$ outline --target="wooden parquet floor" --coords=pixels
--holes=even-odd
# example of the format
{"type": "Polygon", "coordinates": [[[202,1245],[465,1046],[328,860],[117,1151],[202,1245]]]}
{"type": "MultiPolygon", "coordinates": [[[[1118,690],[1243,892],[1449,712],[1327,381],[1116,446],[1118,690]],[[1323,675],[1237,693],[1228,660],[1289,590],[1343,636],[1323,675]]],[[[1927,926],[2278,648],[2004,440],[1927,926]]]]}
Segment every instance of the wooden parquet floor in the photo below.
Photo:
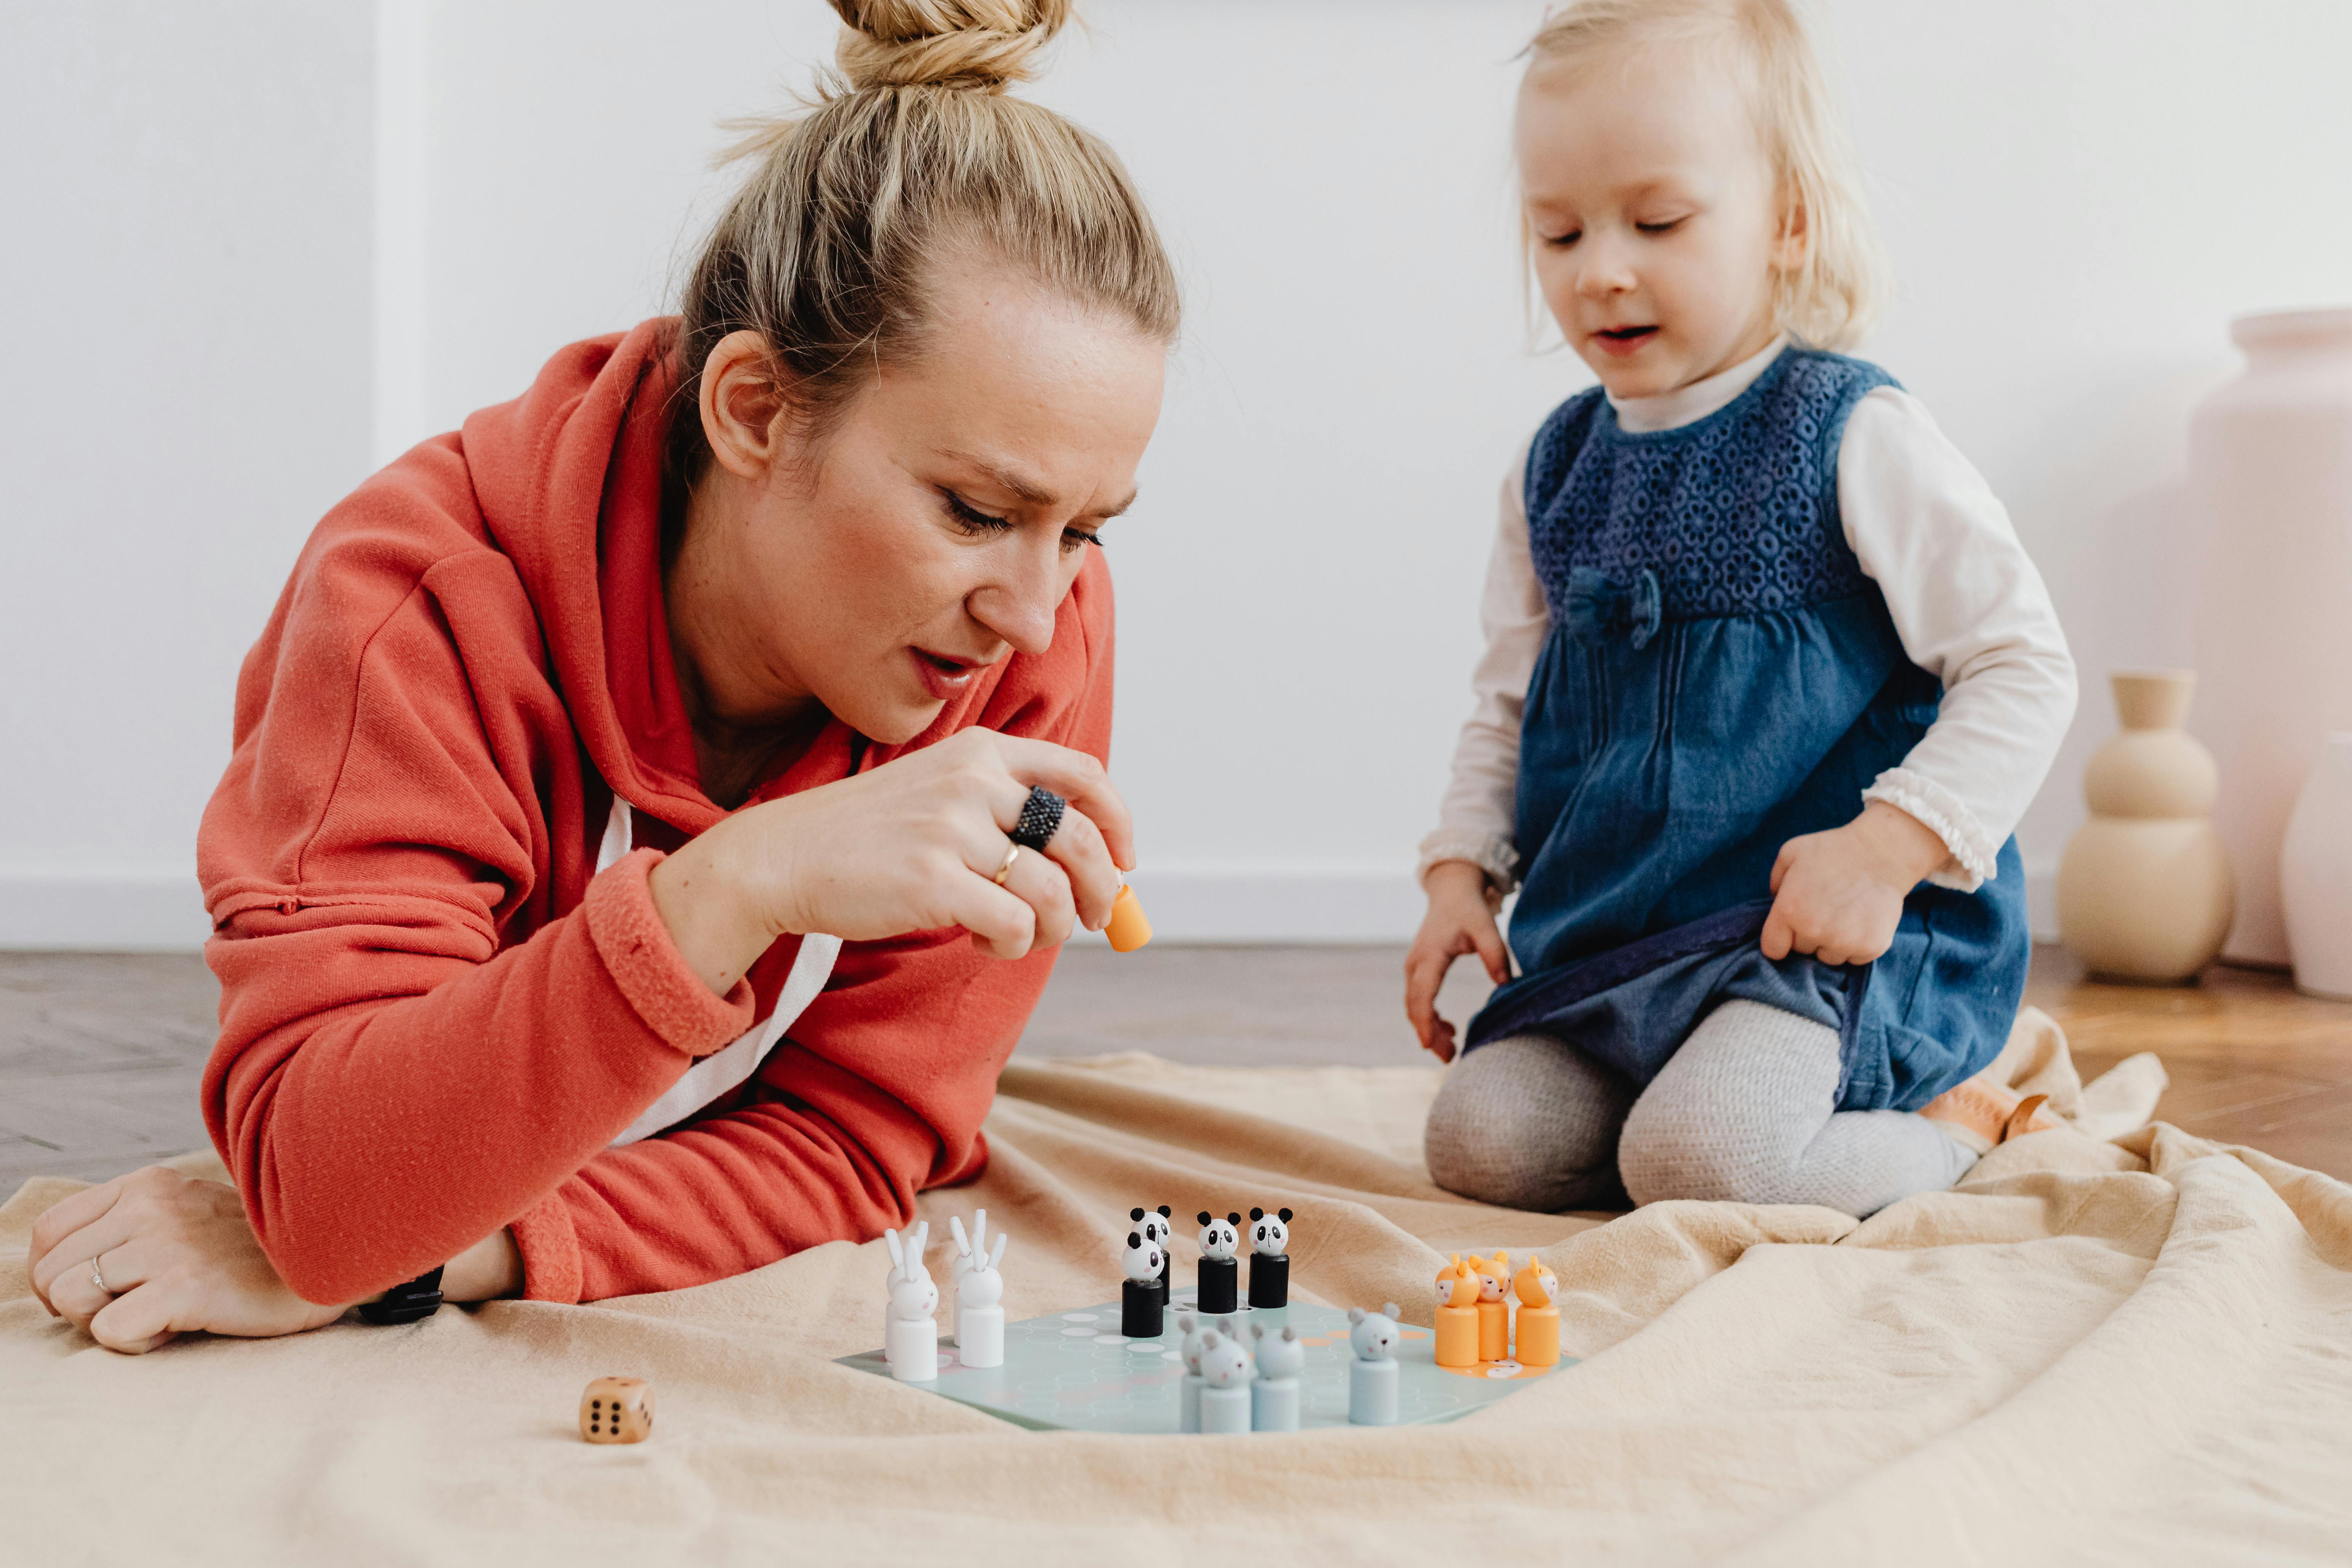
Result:
{"type": "MultiPolygon", "coordinates": [[[[0,953],[0,1197],[35,1173],[100,1179],[205,1143],[196,1084],[215,1032],[217,988],[197,956],[0,953]]],[[[2039,951],[2028,997],[2060,1019],[2087,1078],[2137,1050],[2157,1051],[2173,1079],[2158,1114],[2200,1135],[2254,1145],[2293,1162],[2352,1181],[2352,1005],[2300,997],[2281,976],[2217,967],[2195,988],[2145,989],[2091,984],[2062,952],[2039,951]]],[[[1202,1063],[1410,1065],[1423,1061],[1404,1025],[1399,1003],[1402,951],[1392,948],[1153,948],[1123,958],[1097,948],[1066,952],[1022,1044],[1024,1052],[1047,1057],[1135,1048],[1202,1063]]],[[[1441,1009],[1460,1020],[1482,999],[1485,982],[1459,964],[1441,1009]]]]}

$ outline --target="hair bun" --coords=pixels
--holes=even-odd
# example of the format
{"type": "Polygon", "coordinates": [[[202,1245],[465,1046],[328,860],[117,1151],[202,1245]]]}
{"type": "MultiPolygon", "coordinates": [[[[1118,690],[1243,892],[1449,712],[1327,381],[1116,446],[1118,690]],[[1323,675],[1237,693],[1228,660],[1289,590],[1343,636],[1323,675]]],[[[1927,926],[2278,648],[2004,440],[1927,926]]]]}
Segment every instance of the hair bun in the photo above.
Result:
{"type": "Polygon", "coordinates": [[[1033,75],[1031,61],[1068,19],[1074,0],[829,0],[845,24],[836,47],[837,64],[854,89],[939,84],[993,92],[1033,75]]]}

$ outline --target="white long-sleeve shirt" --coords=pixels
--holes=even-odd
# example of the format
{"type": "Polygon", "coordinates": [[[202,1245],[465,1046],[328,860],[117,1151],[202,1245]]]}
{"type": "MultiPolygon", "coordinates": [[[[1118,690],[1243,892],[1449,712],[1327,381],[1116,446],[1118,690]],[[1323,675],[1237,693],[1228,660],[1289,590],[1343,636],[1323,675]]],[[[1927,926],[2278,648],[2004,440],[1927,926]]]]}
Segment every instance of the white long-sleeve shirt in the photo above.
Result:
{"type": "MultiPolygon", "coordinates": [[[[1844,431],[1837,465],[1838,500],[1846,542],[1883,594],[1906,655],[1944,686],[1938,717],[1900,765],[1882,773],[1855,804],[1881,798],[1909,813],[1942,837],[1951,857],[1929,879],[1968,892],[1995,875],[1995,858],[2043,780],[2073,715],[2077,692],[2074,666],[2042,580],[2021,544],[2000,502],[1912,395],[1880,386],[1856,404],[1844,431]]],[[[1515,886],[1517,857],[1512,844],[1521,719],[1526,692],[1551,621],[1530,553],[1523,481],[1532,435],[1506,477],[1480,613],[1486,646],[1474,671],[1475,710],[1461,732],[1437,827],[1421,845],[1421,871],[1445,858],[1476,862],[1501,891],[1515,886]]],[[[1784,339],[1741,363],[1668,395],[1611,402],[1622,427],[1633,434],[1680,427],[1716,412],[1746,390],[1787,346],[1784,339]]]]}

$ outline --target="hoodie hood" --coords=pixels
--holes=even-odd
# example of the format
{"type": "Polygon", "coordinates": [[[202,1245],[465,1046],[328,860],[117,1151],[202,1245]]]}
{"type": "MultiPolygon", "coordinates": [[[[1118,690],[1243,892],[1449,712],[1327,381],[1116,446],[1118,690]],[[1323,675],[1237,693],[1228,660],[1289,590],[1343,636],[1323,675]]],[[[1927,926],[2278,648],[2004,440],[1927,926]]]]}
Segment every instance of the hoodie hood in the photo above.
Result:
{"type": "Polygon", "coordinates": [[[606,784],[634,805],[693,835],[725,815],[700,789],[691,728],[672,659],[660,580],[661,484],[668,401],[677,384],[672,354],[675,319],[656,318],[632,331],[572,343],[551,359],[521,398],[476,413],[464,422],[461,439],[486,530],[513,566],[536,610],[555,676],[583,749],[606,784]]]}

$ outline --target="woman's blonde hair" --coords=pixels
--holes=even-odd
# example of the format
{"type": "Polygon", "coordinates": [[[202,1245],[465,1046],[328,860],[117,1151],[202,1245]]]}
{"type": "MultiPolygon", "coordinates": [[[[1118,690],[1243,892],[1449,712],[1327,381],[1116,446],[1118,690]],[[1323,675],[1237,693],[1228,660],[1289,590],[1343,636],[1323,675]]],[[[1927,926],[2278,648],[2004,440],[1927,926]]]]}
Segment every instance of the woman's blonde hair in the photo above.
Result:
{"type": "Polygon", "coordinates": [[[782,395],[810,429],[821,433],[881,364],[920,357],[929,314],[926,287],[937,268],[973,258],[1019,266],[1053,290],[1111,312],[1160,341],[1173,340],[1180,318],[1175,274],[1150,219],[1118,157],[1104,142],[1055,113],[1003,90],[1033,74],[1036,54],[1069,19],[1074,0],[829,0],[845,23],[836,48],[837,66],[798,112],[735,124],[745,135],[721,160],[757,159],[751,176],[719,221],[683,292],[677,352],[680,384],[671,422],[671,479],[690,484],[709,460],[698,408],[699,374],[713,346],[734,331],[757,331],[774,354],[782,395]]]}
{"type": "Polygon", "coordinates": [[[1864,200],[1853,153],[1833,110],[1819,62],[1790,0],[1576,0],[1546,21],[1528,49],[1538,60],[1560,60],[1661,43],[1688,42],[1721,50],[1725,61],[1744,76],[1765,151],[1793,211],[1802,216],[1806,246],[1801,264],[1777,275],[1773,306],[1780,328],[1803,343],[1830,350],[1850,347],[1861,339],[1878,314],[1888,289],[1889,268],[1864,200]]]}

